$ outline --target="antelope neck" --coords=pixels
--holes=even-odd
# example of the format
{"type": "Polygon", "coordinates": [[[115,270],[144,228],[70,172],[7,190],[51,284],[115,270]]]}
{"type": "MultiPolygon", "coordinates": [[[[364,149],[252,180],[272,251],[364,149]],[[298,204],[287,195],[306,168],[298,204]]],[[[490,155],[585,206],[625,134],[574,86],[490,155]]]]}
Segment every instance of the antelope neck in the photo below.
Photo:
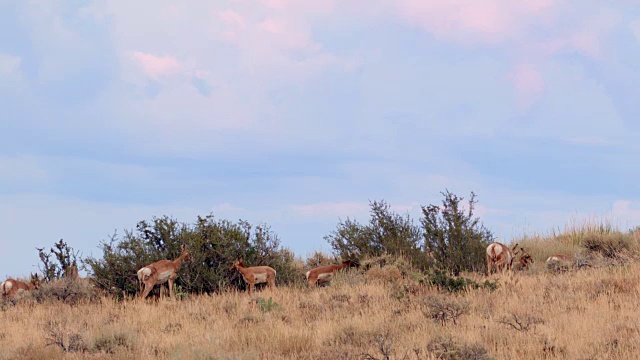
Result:
{"type": "Polygon", "coordinates": [[[186,254],[182,253],[178,258],[173,261],[173,264],[178,268],[180,267],[183,261],[186,254]]]}

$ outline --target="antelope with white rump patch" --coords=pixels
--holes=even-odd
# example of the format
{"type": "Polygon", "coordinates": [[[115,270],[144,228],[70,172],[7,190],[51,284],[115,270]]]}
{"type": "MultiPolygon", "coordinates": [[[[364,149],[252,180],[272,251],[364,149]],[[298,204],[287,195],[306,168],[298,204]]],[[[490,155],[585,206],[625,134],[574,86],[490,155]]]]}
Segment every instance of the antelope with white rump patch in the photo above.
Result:
{"type": "Polygon", "coordinates": [[[2,295],[2,299],[14,297],[18,294],[23,292],[28,291],[39,288],[40,284],[40,281],[37,274],[31,274],[31,278],[29,283],[24,282],[10,278],[0,284],[0,288],[2,295]]]}
{"type": "Polygon", "coordinates": [[[245,267],[242,262],[242,258],[237,259],[229,270],[237,269],[242,276],[246,284],[248,284],[248,293],[250,296],[254,289],[255,284],[259,284],[266,283],[270,289],[275,287],[275,282],[276,272],[273,268],[266,266],[245,267]]]}
{"type": "Polygon", "coordinates": [[[486,252],[486,256],[487,264],[488,268],[487,275],[491,275],[491,271],[494,267],[497,271],[500,270],[510,270],[512,266],[513,261],[518,253],[516,250],[518,245],[519,244],[515,244],[511,249],[502,243],[494,242],[487,247],[486,252]]]}
{"type": "Polygon", "coordinates": [[[339,264],[335,264],[323,266],[318,267],[313,269],[306,272],[305,276],[309,287],[316,285],[324,285],[329,283],[333,278],[334,274],[344,268],[358,266],[358,264],[351,260],[347,260],[339,264]]]}
{"type": "Polygon", "coordinates": [[[179,269],[184,261],[188,261],[190,257],[183,244],[181,247],[181,255],[173,261],[167,260],[161,260],[153,263],[138,270],[137,275],[140,287],[140,298],[146,298],[155,285],[163,284],[168,281],[169,292],[169,296],[173,298],[173,285],[177,277],[179,269]]]}

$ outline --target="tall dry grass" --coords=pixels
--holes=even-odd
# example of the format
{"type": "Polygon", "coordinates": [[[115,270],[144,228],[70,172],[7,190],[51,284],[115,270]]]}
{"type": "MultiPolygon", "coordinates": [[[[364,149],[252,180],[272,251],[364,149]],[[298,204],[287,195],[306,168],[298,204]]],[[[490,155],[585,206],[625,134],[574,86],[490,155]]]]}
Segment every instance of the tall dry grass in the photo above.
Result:
{"type": "Polygon", "coordinates": [[[524,273],[501,277],[501,285],[496,291],[470,290],[460,296],[441,294],[427,287],[415,294],[397,287],[401,279],[380,281],[366,278],[356,286],[344,281],[327,288],[309,289],[279,288],[258,293],[264,301],[255,302],[245,293],[229,293],[211,296],[194,296],[182,301],[171,300],[118,302],[105,298],[95,303],[72,305],[55,302],[41,304],[26,302],[4,309],[0,315],[0,359],[114,358],[119,359],[311,359],[373,358],[410,359],[458,358],[466,352],[471,358],[522,359],[560,358],[575,359],[632,359],[637,357],[640,345],[640,266],[634,265],[622,267],[589,269],[557,275],[546,273],[530,274],[524,273]],[[450,317],[443,320],[441,312],[457,306],[460,313],[454,320],[450,317]]]}
{"type": "MultiPolygon", "coordinates": [[[[552,251],[547,246],[556,242],[552,237],[539,240],[523,239],[526,246],[535,251],[537,267],[532,270],[490,277],[499,280],[499,287],[492,291],[486,288],[470,289],[458,294],[442,293],[431,287],[417,285],[406,272],[402,261],[389,261],[364,271],[355,270],[339,275],[331,286],[323,288],[281,288],[259,291],[253,299],[245,293],[230,292],[211,296],[190,296],[182,300],[161,299],[144,301],[131,299],[120,302],[104,297],[91,302],[40,301],[34,296],[12,306],[6,303],[0,314],[0,359],[133,359],[494,359],[636,359],[640,350],[640,264],[631,256],[626,261],[559,273],[549,272],[541,263],[552,251]]],[[[616,237],[623,236],[622,253],[632,253],[638,241],[634,233],[586,231],[575,249],[586,253],[583,242],[594,237],[617,244],[616,237]]],[[[467,274],[477,281],[485,281],[485,275],[467,274]]]]}

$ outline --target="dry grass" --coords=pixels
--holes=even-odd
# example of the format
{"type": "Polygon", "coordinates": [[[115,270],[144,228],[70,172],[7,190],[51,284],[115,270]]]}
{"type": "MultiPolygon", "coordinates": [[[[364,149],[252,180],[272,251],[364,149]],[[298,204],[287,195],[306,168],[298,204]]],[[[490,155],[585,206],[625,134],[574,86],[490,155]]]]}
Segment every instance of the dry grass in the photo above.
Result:
{"type": "Polygon", "coordinates": [[[265,290],[257,295],[272,300],[252,301],[246,293],[229,293],[211,296],[195,296],[183,301],[161,300],[156,302],[132,300],[118,302],[105,298],[96,303],[71,305],[58,302],[40,304],[24,302],[1,312],[0,358],[44,358],[235,359],[284,359],[371,358],[383,359],[486,358],[540,359],[545,358],[590,359],[630,359],[636,357],[640,346],[640,314],[637,309],[640,304],[640,265],[588,269],[556,275],[545,273],[525,273],[501,277],[501,287],[495,291],[471,290],[459,296],[438,294],[431,288],[417,294],[393,295],[394,280],[374,281],[366,280],[353,286],[346,280],[327,288],[311,289],[279,288],[273,291],[265,290]],[[434,298],[439,306],[464,304],[465,310],[454,321],[441,321],[434,313],[434,298]]]}

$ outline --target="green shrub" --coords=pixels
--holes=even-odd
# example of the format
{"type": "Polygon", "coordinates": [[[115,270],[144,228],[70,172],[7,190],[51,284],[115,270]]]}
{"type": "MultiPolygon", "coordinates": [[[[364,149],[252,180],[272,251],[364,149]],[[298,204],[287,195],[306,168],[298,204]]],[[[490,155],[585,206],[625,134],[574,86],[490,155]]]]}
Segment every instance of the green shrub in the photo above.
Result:
{"type": "Polygon", "coordinates": [[[430,205],[422,208],[423,216],[421,220],[426,248],[432,253],[438,267],[458,275],[463,271],[483,271],[486,265],[485,252],[488,245],[495,240],[490,230],[486,228],[479,222],[479,218],[474,218],[473,214],[476,203],[476,195],[472,192],[465,210],[462,203],[464,199],[453,194],[447,190],[443,195],[442,205],[430,205]]]}
{"type": "MultiPolygon", "coordinates": [[[[238,272],[228,270],[232,263],[241,256],[247,266],[256,266],[265,265],[273,267],[277,272],[276,284],[302,283],[303,279],[294,266],[294,255],[290,250],[282,248],[278,237],[266,224],[254,227],[247,222],[241,220],[236,223],[226,220],[217,220],[211,215],[205,217],[199,217],[194,225],[179,222],[169,217],[155,218],[151,221],[142,221],[138,223],[135,231],[125,231],[123,238],[113,235],[109,241],[102,242],[100,246],[103,253],[101,258],[87,258],[85,262],[98,280],[97,285],[106,292],[119,297],[125,295],[132,296],[138,294],[139,288],[136,272],[141,268],[161,259],[173,260],[179,256],[181,245],[185,245],[190,255],[190,261],[183,263],[175,285],[182,295],[189,293],[207,293],[218,292],[228,287],[233,287],[242,289],[246,286],[238,272]]],[[[157,286],[154,291],[159,291],[157,286]]]]}
{"type": "Polygon", "coordinates": [[[402,255],[411,261],[413,265],[423,269],[428,268],[431,260],[424,251],[421,231],[419,226],[416,226],[408,214],[401,215],[392,211],[390,205],[384,201],[374,201],[370,203],[370,216],[369,224],[363,225],[354,220],[339,221],[338,228],[324,238],[334,249],[336,254],[343,258],[350,258],[355,255],[361,258],[366,257],[376,258],[384,255],[397,256],[402,255]]]}
{"type": "Polygon", "coordinates": [[[262,312],[269,312],[273,310],[279,310],[281,309],[280,305],[276,302],[270,297],[267,300],[261,297],[254,299],[258,306],[258,309],[262,312]]]}

